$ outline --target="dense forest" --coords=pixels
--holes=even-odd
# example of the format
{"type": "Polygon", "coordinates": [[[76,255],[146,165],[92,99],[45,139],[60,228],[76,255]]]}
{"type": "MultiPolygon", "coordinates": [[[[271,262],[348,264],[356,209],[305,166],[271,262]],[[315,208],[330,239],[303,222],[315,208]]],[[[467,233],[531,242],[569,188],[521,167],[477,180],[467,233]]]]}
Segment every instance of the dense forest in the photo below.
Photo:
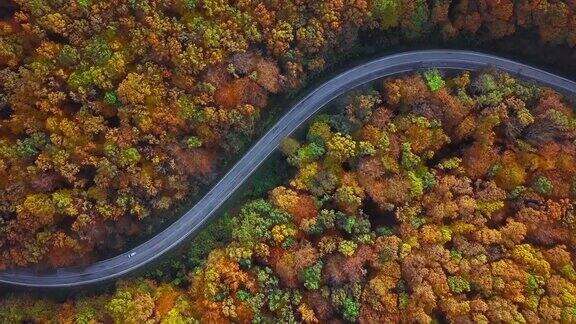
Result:
{"type": "Polygon", "coordinates": [[[247,201],[235,215],[221,218],[196,240],[214,247],[204,261],[189,269],[182,282],[162,283],[150,278],[120,282],[113,294],[79,298],[60,304],[23,295],[9,297],[0,302],[0,319],[6,322],[25,320],[87,323],[94,322],[138,323],[142,322],[191,323],[252,322],[256,323],[361,321],[367,323],[387,322],[432,323],[444,322],[473,323],[576,322],[576,275],[572,255],[576,222],[572,200],[576,194],[576,118],[573,105],[555,91],[520,81],[497,70],[448,76],[435,69],[420,73],[387,79],[372,88],[351,92],[331,113],[317,116],[302,139],[288,138],[280,147],[293,171],[290,179],[269,191],[267,196],[247,201]],[[210,240],[218,240],[221,246],[211,245],[210,240]]]}
{"type": "Polygon", "coordinates": [[[422,39],[434,34],[449,39],[461,36],[482,39],[500,38],[525,30],[532,30],[545,43],[574,46],[576,42],[576,20],[574,1],[475,1],[369,0],[276,1],[173,0],[167,1],[127,0],[2,0],[0,22],[0,268],[29,266],[58,267],[93,262],[102,251],[122,249],[128,237],[141,233],[151,220],[170,213],[178,204],[196,197],[198,192],[210,185],[225,162],[235,158],[250,143],[271,95],[277,95],[302,88],[308,76],[323,70],[338,56],[352,49],[361,35],[388,33],[407,40],[422,39]]]}
{"type": "MultiPolygon", "coordinates": [[[[352,92],[331,113],[315,117],[303,138],[286,139],[281,148],[284,157],[263,169],[247,199],[217,219],[192,241],[187,249],[140,277],[118,282],[115,289],[58,298],[3,291],[0,300],[0,323],[94,323],[349,322],[576,323],[576,273],[573,256],[576,221],[572,202],[576,195],[576,117],[571,103],[552,90],[525,83],[497,71],[453,76],[433,70],[385,80],[371,89],[352,92]],[[287,168],[290,177],[282,180],[277,170],[287,168]]],[[[49,268],[87,264],[112,251],[121,251],[130,239],[150,230],[158,219],[178,217],[178,206],[199,197],[257,136],[272,102],[303,90],[310,78],[322,73],[356,50],[360,43],[389,37],[396,44],[433,39],[490,41],[520,34],[536,36],[534,45],[576,47],[576,2],[566,0],[67,0],[0,0],[0,268],[27,267],[49,268]]]]}

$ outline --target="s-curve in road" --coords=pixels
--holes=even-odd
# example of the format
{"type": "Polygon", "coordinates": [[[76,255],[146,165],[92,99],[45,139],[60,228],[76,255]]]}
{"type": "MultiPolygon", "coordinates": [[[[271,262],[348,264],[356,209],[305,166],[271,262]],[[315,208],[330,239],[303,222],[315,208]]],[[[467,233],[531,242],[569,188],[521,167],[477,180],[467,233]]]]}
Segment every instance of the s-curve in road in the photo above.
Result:
{"type": "Polygon", "coordinates": [[[288,136],[330,101],[352,89],[380,78],[416,70],[434,68],[457,70],[475,70],[492,67],[502,70],[521,78],[551,87],[565,94],[576,95],[576,83],[561,77],[510,60],[475,52],[447,50],[431,50],[410,52],[383,57],[351,69],[333,78],[315,89],[295,105],[266,133],[258,141],[202,199],[184,215],[163,231],[144,243],[116,257],[98,262],[86,267],[67,268],[41,273],[25,269],[17,269],[0,272],[0,283],[13,286],[36,288],[67,288],[80,287],[105,282],[143,269],[197,233],[222,205],[249,177],[279,145],[282,139],[288,136]]]}

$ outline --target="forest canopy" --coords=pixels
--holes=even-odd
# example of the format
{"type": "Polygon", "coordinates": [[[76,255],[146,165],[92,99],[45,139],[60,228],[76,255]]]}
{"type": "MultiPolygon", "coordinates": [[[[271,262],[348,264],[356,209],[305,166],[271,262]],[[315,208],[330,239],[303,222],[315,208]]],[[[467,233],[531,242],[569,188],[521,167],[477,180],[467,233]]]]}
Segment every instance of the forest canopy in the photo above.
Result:
{"type": "Polygon", "coordinates": [[[154,219],[190,199],[214,180],[220,167],[233,158],[251,141],[270,96],[301,88],[309,75],[322,71],[336,57],[357,46],[359,37],[385,32],[403,39],[424,39],[432,34],[448,39],[460,36],[493,39],[511,35],[518,31],[533,30],[543,42],[573,46],[576,42],[576,18],[573,2],[551,1],[444,1],[380,0],[264,1],[176,0],[164,1],[142,0],[15,0],[2,3],[0,19],[0,268],[39,264],[44,267],[59,267],[92,262],[101,250],[122,249],[128,237],[142,232],[154,219]]]}
{"type": "MultiPolygon", "coordinates": [[[[576,193],[576,126],[573,104],[552,90],[520,81],[498,71],[449,75],[437,69],[386,79],[371,89],[351,92],[333,113],[316,116],[303,138],[286,139],[281,148],[291,176],[283,181],[273,169],[241,205],[224,214],[196,237],[185,252],[172,257],[142,277],[117,282],[116,289],[61,299],[25,294],[0,295],[0,323],[65,323],[328,322],[479,322],[576,322],[576,272],[574,268],[574,200],[576,193]]],[[[0,270],[12,267],[50,268],[87,264],[112,251],[121,251],[132,237],[153,230],[157,220],[174,213],[179,205],[197,198],[262,130],[271,102],[302,90],[308,81],[365,46],[374,46],[374,51],[394,50],[396,45],[431,40],[484,41],[536,35],[533,45],[576,47],[576,1],[391,0],[0,0],[0,270]]]]}
{"type": "Polygon", "coordinates": [[[212,248],[205,261],[190,270],[184,284],[174,285],[145,278],[118,283],[116,293],[67,301],[61,304],[19,295],[0,301],[0,319],[11,321],[27,319],[71,321],[75,320],[126,323],[147,321],[167,323],[218,322],[300,322],[431,323],[446,322],[569,323],[575,321],[576,275],[573,258],[575,222],[573,200],[576,195],[576,118],[573,105],[557,92],[518,80],[500,71],[446,75],[441,71],[433,70],[383,80],[371,89],[354,91],[338,103],[335,112],[318,116],[311,123],[304,137],[286,139],[280,148],[294,171],[292,177],[260,198],[247,201],[233,218],[219,224],[218,231],[231,233],[224,244],[212,248]]]}

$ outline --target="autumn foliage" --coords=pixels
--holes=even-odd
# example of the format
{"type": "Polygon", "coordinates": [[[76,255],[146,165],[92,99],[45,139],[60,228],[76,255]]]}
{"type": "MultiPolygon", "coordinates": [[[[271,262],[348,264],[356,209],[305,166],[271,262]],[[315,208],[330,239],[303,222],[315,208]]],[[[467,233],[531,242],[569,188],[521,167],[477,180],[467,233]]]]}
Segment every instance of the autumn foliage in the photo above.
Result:
{"type": "MultiPolygon", "coordinates": [[[[353,92],[334,114],[316,116],[303,139],[287,139],[281,148],[295,171],[291,179],[270,191],[267,198],[247,201],[229,223],[230,243],[213,249],[203,263],[190,270],[186,283],[176,286],[143,279],[120,282],[113,294],[71,300],[62,304],[21,295],[9,297],[0,302],[0,317],[3,321],[73,319],[101,322],[134,323],[145,321],[166,323],[285,322],[322,323],[326,322],[403,323],[575,322],[576,276],[573,259],[575,220],[572,202],[576,194],[576,120],[571,103],[553,90],[525,83],[498,71],[447,75],[435,70],[383,80],[372,90],[353,92]]],[[[31,211],[48,197],[39,193],[24,203],[31,211]]],[[[46,209],[41,215],[57,214],[46,209]]]]}
{"type": "MultiPolygon", "coordinates": [[[[525,30],[537,32],[543,42],[575,46],[576,42],[576,18],[573,1],[494,1],[330,0],[314,1],[126,0],[14,0],[1,3],[0,31],[0,268],[38,264],[48,267],[87,263],[97,257],[97,250],[121,249],[128,236],[142,232],[143,228],[214,180],[222,162],[236,156],[258,128],[260,115],[267,107],[269,96],[303,86],[308,75],[321,71],[339,55],[355,47],[359,35],[387,32],[408,39],[416,39],[435,34],[445,38],[474,35],[481,39],[501,38],[525,30]]],[[[471,154],[478,154],[480,159],[470,172],[484,173],[494,152],[480,144],[471,154]]],[[[407,179],[396,197],[384,196],[374,197],[379,203],[401,202],[409,191],[407,179]]],[[[340,190],[339,204],[355,208],[354,202],[346,200],[354,191],[354,185],[340,190]]],[[[498,182],[521,174],[497,175],[498,182]]],[[[337,161],[350,154],[343,147],[342,155],[331,157],[337,161]]],[[[461,120],[463,129],[475,121],[469,118],[461,120]]],[[[363,121],[366,112],[358,111],[354,118],[363,121]]],[[[369,188],[379,188],[383,182],[362,178],[374,182],[369,188]]],[[[456,110],[452,113],[464,118],[466,112],[456,110]]],[[[433,147],[412,147],[416,152],[433,147]]]]}
{"type": "Polygon", "coordinates": [[[311,67],[304,67],[302,62],[315,60],[314,69],[319,71],[324,65],[322,57],[331,51],[344,31],[355,29],[369,17],[369,9],[364,2],[351,7],[336,3],[323,5],[275,2],[243,1],[231,3],[224,1],[98,1],[88,0],[40,1],[16,1],[0,8],[0,171],[0,268],[38,264],[44,267],[58,267],[91,262],[100,250],[121,249],[129,236],[142,232],[151,224],[213,181],[224,161],[237,155],[250,142],[259,124],[260,113],[267,107],[269,96],[300,86],[311,67]],[[346,22],[351,14],[363,19],[346,22]]]}
{"type": "MultiPolygon", "coordinates": [[[[576,271],[574,265],[576,219],[573,204],[576,193],[576,122],[572,103],[555,91],[530,85],[495,71],[476,74],[445,75],[442,71],[432,70],[386,80],[372,90],[352,93],[336,114],[317,116],[303,139],[287,139],[281,147],[295,174],[263,198],[245,203],[232,220],[219,225],[227,230],[205,231],[200,246],[182,257],[177,280],[159,270],[143,278],[119,282],[114,292],[62,302],[23,295],[0,296],[0,322],[117,323],[328,322],[485,323],[489,322],[576,323],[576,271]]],[[[519,33],[536,33],[543,44],[576,46],[576,4],[572,1],[282,0],[17,0],[0,2],[0,269],[29,266],[62,267],[93,262],[101,251],[122,250],[128,237],[144,232],[148,226],[215,180],[225,161],[232,159],[253,139],[272,96],[302,88],[308,77],[325,69],[340,55],[354,50],[362,36],[388,34],[392,39],[423,40],[432,35],[448,40],[453,38],[496,39],[519,33]]]]}

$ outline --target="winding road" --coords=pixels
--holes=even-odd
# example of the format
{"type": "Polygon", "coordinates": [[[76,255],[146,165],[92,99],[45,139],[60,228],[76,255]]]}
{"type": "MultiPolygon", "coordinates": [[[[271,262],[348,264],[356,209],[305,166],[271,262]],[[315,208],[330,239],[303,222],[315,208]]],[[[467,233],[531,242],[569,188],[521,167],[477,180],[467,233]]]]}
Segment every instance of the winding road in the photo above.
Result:
{"type": "Polygon", "coordinates": [[[16,269],[0,272],[0,283],[14,287],[43,288],[76,288],[109,281],[144,268],[197,233],[222,205],[277,148],[282,140],[290,134],[332,100],[352,89],[380,78],[421,69],[436,68],[456,70],[476,70],[491,67],[500,69],[520,78],[533,81],[553,88],[565,94],[576,95],[576,83],[566,79],[532,67],[509,60],[477,52],[446,50],[430,50],[409,52],[383,57],[351,69],[337,76],[318,87],[291,108],[232,168],[199,202],[180,218],[163,231],[135,248],[112,258],[98,262],[86,267],[65,268],[41,273],[28,269],[16,269]]]}

